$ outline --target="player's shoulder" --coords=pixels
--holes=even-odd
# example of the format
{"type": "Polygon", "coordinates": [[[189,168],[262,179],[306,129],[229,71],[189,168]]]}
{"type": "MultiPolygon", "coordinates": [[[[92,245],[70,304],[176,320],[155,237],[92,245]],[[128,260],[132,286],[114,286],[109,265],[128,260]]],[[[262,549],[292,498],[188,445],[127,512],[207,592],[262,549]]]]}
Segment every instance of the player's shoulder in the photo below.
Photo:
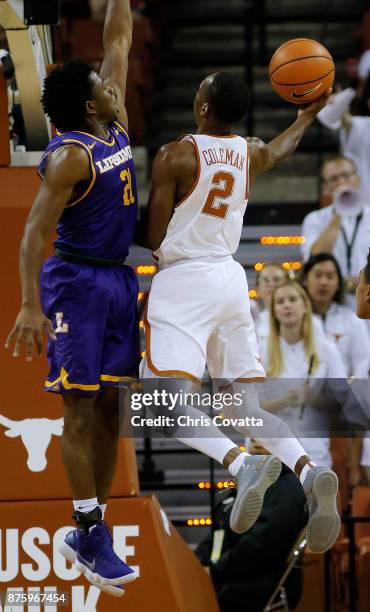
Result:
{"type": "Polygon", "coordinates": [[[257,137],[252,136],[254,137],[247,136],[245,139],[249,146],[253,147],[251,148],[255,148],[259,149],[262,148],[266,146],[266,143],[261,139],[257,137]]]}
{"type": "Polygon", "coordinates": [[[59,146],[50,152],[49,157],[49,166],[51,162],[54,164],[63,165],[73,163],[87,162],[88,160],[87,154],[84,148],[83,148],[76,143],[74,144],[70,144],[62,142],[59,146]]]}
{"type": "Polygon", "coordinates": [[[62,144],[55,149],[49,152],[44,164],[40,164],[39,171],[40,176],[48,181],[69,180],[76,182],[80,180],[88,180],[90,175],[90,163],[86,151],[79,146],[73,144],[64,146],[62,144]]]}
{"type": "Polygon", "coordinates": [[[156,156],[158,161],[165,163],[176,164],[180,162],[184,161],[184,158],[195,157],[195,147],[194,143],[189,139],[180,139],[165,144],[160,147],[156,156]]]}

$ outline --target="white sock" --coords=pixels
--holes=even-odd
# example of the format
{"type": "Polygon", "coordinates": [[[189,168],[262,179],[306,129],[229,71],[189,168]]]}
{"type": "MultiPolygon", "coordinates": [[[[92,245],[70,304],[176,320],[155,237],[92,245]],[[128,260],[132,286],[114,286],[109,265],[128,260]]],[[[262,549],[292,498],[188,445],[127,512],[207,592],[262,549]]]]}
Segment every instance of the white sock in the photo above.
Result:
{"type": "Polygon", "coordinates": [[[244,460],[247,456],[251,456],[246,453],[247,452],[242,452],[235,458],[229,466],[228,469],[231,475],[234,477],[236,476],[244,460]]]}
{"type": "Polygon", "coordinates": [[[82,500],[73,500],[73,505],[75,510],[83,513],[86,514],[90,512],[96,508],[98,506],[99,506],[97,497],[94,498],[82,500]]]}
{"type": "Polygon", "coordinates": [[[99,504],[99,507],[102,513],[102,519],[104,519],[105,514],[107,506],[107,504],[99,504]]]}

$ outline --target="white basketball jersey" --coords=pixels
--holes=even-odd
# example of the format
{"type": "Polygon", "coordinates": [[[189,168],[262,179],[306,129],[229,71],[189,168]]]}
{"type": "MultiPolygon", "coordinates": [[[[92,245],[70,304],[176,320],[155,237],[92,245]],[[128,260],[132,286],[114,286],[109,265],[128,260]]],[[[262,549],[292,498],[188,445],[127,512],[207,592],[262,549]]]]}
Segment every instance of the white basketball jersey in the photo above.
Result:
{"type": "Polygon", "coordinates": [[[187,196],[176,205],[164,239],[154,255],[162,267],[184,260],[199,258],[217,258],[235,254],[239,244],[248,195],[249,171],[248,146],[246,140],[238,136],[228,136],[188,135],[183,138],[192,142],[195,148],[198,164],[198,175],[193,187],[187,196]]]}

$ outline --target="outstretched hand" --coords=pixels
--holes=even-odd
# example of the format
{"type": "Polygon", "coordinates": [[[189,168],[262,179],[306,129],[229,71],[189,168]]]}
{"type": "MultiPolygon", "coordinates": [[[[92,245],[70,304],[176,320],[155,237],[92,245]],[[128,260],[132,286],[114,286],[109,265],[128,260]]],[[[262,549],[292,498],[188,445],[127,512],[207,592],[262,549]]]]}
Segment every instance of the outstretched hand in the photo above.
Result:
{"type": "Polygon", "coordinates": [[[41,356],[43,343],[42,340],[43,333],[45,330],[51,339],[56,340],[56,338],[52,323],[43,313],[41,309],[32,309],[24,307],[18,314],[15,324],[8,337],[5,344],[5,348],[9,348],[15,337],[15,342],[12,357],[18,357],[20,353],[22,345],[25,344],[26,348],[26,360],[31,362],[33,353],[34,345],[36,345],[37,354],[41,356]]]}
{"type": "Polygon", "coordinates": [[[309,104],[304,106],[300,107],[298,113],[298,117],[303,116],[314,117],[325,107],[329,100],[331,96],[332,92],[332,88],[329,88],[320,98],[309,104]]]}

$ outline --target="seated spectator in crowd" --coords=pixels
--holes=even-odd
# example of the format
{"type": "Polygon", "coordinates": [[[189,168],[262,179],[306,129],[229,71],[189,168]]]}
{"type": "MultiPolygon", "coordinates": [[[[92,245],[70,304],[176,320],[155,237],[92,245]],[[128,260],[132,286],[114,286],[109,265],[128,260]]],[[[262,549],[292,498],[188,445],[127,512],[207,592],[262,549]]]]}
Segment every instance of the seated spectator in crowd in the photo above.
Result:
{"type": "MultiPolygon", "coordinates": [[[[262,343],[260,347],[262,359],[268,378],[273,378],[261,392],[261,406],[271,412],[279,412],[279,416],[285,420],[296,435],[303,434],[308,431],[326,431],[328,418],[308,403],[312,390],[311,379],[314,384],[314,379],[345,378],[345,369],[335,345],[324,337],[314,335],[311,306],[307,294],[297,282],[286,281],[273,290],[270,312],[271,319],[270,326],[271,330],[268,342],[262,343]],[[304,405],[305,419],[301,419],[304,405]]],[[[330,441],[328,437],[315,438],[311,437],[301,437],[300,441],[311,458],[317,464],[331,467],[330,441]]]]}
{"type": "Polygon", "coordinates": [[[360,181],[356,168],[352,160],[341,156],[335,156],[325,161],[321,170],[321,174],[326,194],[332,197],[333,203],[328,207],[311,212],[304,218],[302,231],[305,241],[302,247],[302,255],[306,262],[311,256],[324,252],[333,254],[338,262],[342,275],[346,280],[346,290],[354,293],[358,278],[358,272],[365,264],[370,235],[370,208],[359,193],[360,181]]]}
{"type": "MultiPolygon", "coordinates": [[[[366,80],[361,86],[361,96],[357,104],[360,115],[354,117],[350,111],[350,104],[356,95],[356,91],[351,88],[347,88],[338,93],[333,95],[325,109],[319,113],[317,117],[320,122],[327,127],[334,130],[339,130],[341,146],[341,150],[344,156],[351,158],[354,162],[361,178],[361,191],[367,204],[370,203],[370,166],[368,162],[370,154],[370,77],[368,75],[366,80]]],[[[368,57],[364,57],[359,76],[365,75],[368,68],[368,57]]]]}
{"type": "MultiPolygon", "coordinates": [[[[267,263],[257,275],[256,284],[259,298],[261,302],[262,309],[258,311],[252,311],[252,315],[254,320],[257,338],[259,343],[266,341],[268,338],[270,330],[270,308],[272,292],[280,283],[289,279],[289,275],[288,271],[284,270],[279,263],[267,263]]],[[[322,324],[320,320],[316,318],[313,321],[315,334],[324,334],[322,324]]]]}
{"type": "Polygon", "coordinates": [[[361,378],[367,378],[369,374],[370,362],[370,340],[366,324],[358,319],[352,310],[343,304],[343,279],[338,263],[333,255],[329,253],[322,253],[313,256],[305,263],[302,270],[301,281],[306,290],[311,302],[313,313],[321,319],[326,336],[334,342],[341,356],[346,369],[345,376],[353,376],[361,378]]]}
{"type": "MultiPolygon", "coordinates": [[[[202,563],[209,568],[218,599],[221,612],[235,612],[244,608],[250,612],[262,612],[287,567],[287,559],[292,548],[307,523],[306,500],[300,481],[290,469],[283,465],[280,477],[267,491],[260,517],[249,531],[239,536],[230,530],[229,519],[235,495],[235,489],[231,489],[230,495],[221,502],[216,509],[215,532],[201,544],[195,552],[202,563]]],[[[295,567],[290,574],[285,586],[289,603],[289,609],[293,610],[298,604],[302,594],[303,578],[301,567],[295,567]]],[[[266,450],[255,444],[249,447],[250,454],[269,454],[266,450]]]]}
{"type": "Polygon", "coordinates": [[[258,341],[261,341],[267,338],[269,333],[269,312],[272,293],[275,287],[283,281],[289,278],[287,271],[283,269],[279,263],[267,263],[260,272],[258,272],[256,279],[256,284],[259,300],[261,305],[261,309],[251,313],[254,319],[258,341]]]}

